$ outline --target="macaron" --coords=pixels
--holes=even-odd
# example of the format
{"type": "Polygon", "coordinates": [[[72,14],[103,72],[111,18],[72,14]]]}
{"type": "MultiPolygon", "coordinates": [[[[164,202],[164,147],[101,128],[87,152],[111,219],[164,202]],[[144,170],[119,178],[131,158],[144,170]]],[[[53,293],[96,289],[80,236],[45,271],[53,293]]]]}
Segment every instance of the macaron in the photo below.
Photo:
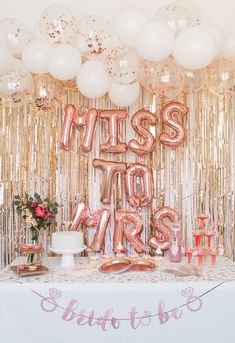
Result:
{"type": "Polygon", "coordinates": [[[17,265],[17,270],[19,271],[23,271],[25,269],[25,265],[21,264],[23,265],[17,265]]]}
{"type": "Polygon", "coordinates": [[[36,262],[34,265],[38,268],[36,269],[40,269],[42,266],[42,262],[36,262]]]}
{"type": "Polygon", "coordinates": [[[41,246],[36,244],[35,243],[32,247],[32,250],[37,251],[41,249],[41,246]]]}
{"type": "Polygon", "coordinates": [[[20,249],[22,252],[29,251],[29,249],[28,245],[22,245],[20,248],[20,249]]]}
{"type": "Polygon", "coordinates": [[[29,271],[36,271],[37,270],[37,266],[33,265],[31,265],[28,267],[29,271]]]}

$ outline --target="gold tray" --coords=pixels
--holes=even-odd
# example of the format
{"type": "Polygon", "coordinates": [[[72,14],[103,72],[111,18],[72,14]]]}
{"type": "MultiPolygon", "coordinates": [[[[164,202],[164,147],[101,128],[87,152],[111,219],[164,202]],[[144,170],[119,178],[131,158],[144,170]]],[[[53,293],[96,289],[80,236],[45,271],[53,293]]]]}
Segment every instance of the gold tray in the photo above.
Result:
{"type": "Polygon", "coordinates": [[[38,269],[37,269],[34,271],[30,271],[27,266],[26,266],[24,270],[20,271],[21,270],[17,271],[17,266],[11,266],[10,270],[11,269],[14,272],[20,276],[31,276],[36,275],[45,274],[49,272],[49,269],[47,267],[43,266],[42,266],[38,269]]]}

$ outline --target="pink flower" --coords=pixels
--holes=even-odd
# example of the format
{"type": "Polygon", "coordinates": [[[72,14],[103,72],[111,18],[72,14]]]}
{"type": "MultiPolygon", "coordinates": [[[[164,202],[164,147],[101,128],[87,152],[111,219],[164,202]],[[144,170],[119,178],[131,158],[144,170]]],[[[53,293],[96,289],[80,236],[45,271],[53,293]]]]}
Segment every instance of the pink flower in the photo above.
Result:
{"type": "Polygon", "coordinates": [[[30,201],[29,207],[32,208],[36,207],[38,204],[38,202],[36,201],[32,201],[31,203],[30,201]]]}
{"type": "Polygon", "coordinates": [[[52,212],[46,210],[45,212],[45,216],[48,217],[52,217],[53,216],[52,212]]]}
{"type": "Polygon", "coordinates": [[[43,207],[42,206],[38,206],[35,210],[35,212],[38,217],[43,218],[45,217],[45,211],[43,207]]]}

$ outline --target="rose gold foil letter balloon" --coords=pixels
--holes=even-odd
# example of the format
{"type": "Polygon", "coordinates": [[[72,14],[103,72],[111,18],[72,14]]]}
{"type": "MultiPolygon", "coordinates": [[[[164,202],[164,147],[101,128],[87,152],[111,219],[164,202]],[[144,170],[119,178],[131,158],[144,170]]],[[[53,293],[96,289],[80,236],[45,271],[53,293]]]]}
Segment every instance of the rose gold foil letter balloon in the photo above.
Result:
{"type": "Polygon", "coordinates": [[[142,139],[142,143],[141,143],[134,139],[129,142],[128,147],[130,150],[139,155],[146,155],[150,153],[154,150],[155,146],[155,139],[149,130],[146,128],[145,123],[147,123],[152,126],[156,125],[157,121],[157,120],[156,116],[152,113],[148,111],[144,110],[140,110],[134,114],[131,120],[131,124],[133,129],[137,132],[142,139]]]}
{"type": "Polygon", "coordinates": [[[102,203],[105,204],[110,204],[111,202],[111,197],[114,179],[114,178],[117,173],[121,173],[125,172],[126,168],[126,164],[121,162],[115,162],[107,161],[99,159],[94,159],[93,162],[93,166],[96,168],[100,169],[102,173],[101,194],[100,198],[102,203]]]}
{"type": "Polygon", "coordinates": [[[120,245],[124,246],[123,245],[124,234],[129,243],[131,244],[137,253],[141,254],[145,251],[145,247],[143,242],[140,236],[143,230],[142,216],[139,212],[135,211],[124,210],[115,211],[115,217],[114,240],[114,247],[113,249],[115,253],[120,252],[124,252],[128,251],[124,248],[119,250],[120,245]]]}
{"type": "Polygon", "coordinates": [[[167,250],[169,247],[169,241],[171,230],[170,226],[164,221],[168,220],[173,224],[178,224],[180,217],[178,213],[173,209],[169,207],[160,207],[162,208],[158,208],[154,214],[152,221],[154,227],[156,228],[157,232],[156,236],[150,238],[149,241],[149,245],[153,248],[157,250],[162,250],[160,251],[167,250]]]}
{"type": "Polygon", "coordinates": [[[107,209],[100,209],[92,215],[89,209],[83,201],[80,201],[76,207],[73,213],[72,219],[72,223],[69,229],[71,231],[77,230],[79,226],[83,224],[87,227],[95,227],[95,232],[94,237],[90,247],[92,251],[101,251],[105,238],[106,231],[110,220],[111,211],[107,209]]]}
{"type": "Polygon", "coordinates": [[[153,177],[151,169],[145,165],[136,163],[134,163],[127,167],[125,181],[125,187],[127,200],[131,206],[139,208],[150,205],[153,198],[153,177]]]}
{"type": "Polygon", "coordinates": [[[72,135],[72,126],[74,125],[78,128],[84,128],[81,146],[84,152],[91,152],[95,128],[98,116],[98,111],[95,109],[91,109],[84,114],[80,114],[80,113],[76,107],[70,104],[65,106],[65,113],[62,125],[60,144],[60,147],[65,149],[69,148],[71,135],[72,135]]]}
{"type": "Polygon", "coordinates": [[[123,153],[127,150],[127,145],[123,142],[119,142],[119,124],[126,119],[127,115],[126,111],[120,110],[104,110],[99,113],[99,115],[100,119],[105,120],[108,124],[108,137],[106,142],[101,144],[100,147],[102,152],[109,153],[123,153]]]}
{"type": "Polygon", "coordinates": [[[188,115],[187,114],[189,109],[184,105],[178,102],[174,101],[172,101],[165,106],[161,114],[162,119],[165,125],[173,131],[174,132],[170,134],[168,133],[162,133],[159,138],[160,142],[164,145],[172,147],[176,147],[183,143],[184,139],[185,139],[186,133],[184,128],[182,125],[176,118],[177,115],[184,116],[188,115]]]}

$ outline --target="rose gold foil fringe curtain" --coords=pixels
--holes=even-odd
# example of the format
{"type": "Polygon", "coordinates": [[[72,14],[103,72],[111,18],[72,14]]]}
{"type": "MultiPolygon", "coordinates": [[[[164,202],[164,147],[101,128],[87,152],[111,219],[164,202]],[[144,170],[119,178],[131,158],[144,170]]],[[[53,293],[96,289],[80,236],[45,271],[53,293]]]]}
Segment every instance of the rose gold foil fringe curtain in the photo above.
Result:
{"type": "MultiPolygon", "coordinates": [[[[234,258],[234,231],[235,215],[234,211],[235,183],[235,151],[234,147],[235,133],[235,99],[227,96],[218,97],[204,88],[200,92],[179,97],[179,101],[190,107],[190,114],[182,120],[189,133],[185,145],[174,150],[157,143],[155,152],[149,157],[138,157],[130,152],[122,155],[100,154],[99,145],[104,139],[107,131],[103,123],[98,122],[92,153],[84,154],[80,149],[80,135],[74,130],[70,151],[59,149],[59,140],[64,104],[72,103],[80,107],[82,112],[91,107],[103,109],[115,108],[109,101],[107,96],[95,102],[79,96],[75,90],[69,88],[61,96],[61,105],[56,104],[52,112],[36,111],[33,107],[27,106],[17,109],[1,106],[0,121],[0,266],[3,267],[17,256],[16,249],[19,243],[26,239],[28,234],[24,232],[21,220],[14,210],[13,204],[14,196],[18,194],[22,195],[26,192],[33,195],[35,191],[43,196],[52,198],[60,204],[59,213],[57,217],[57,230],[65,229],[71,219],[72,210],[78,200],[84,200],[89,204],[91,211],[103,207],[99,200],[101,173],[92,167],[93,158],[131,162],[142,162],[152,167],[154,178],[154,199],[151,207],[142,209],[144,224],[144,232],[143,237],[146,242],[153,228],[151,226],[151,215],[158,206],[165,205],[173,207],[180,213],[184,241],[188,244],[192,241],[192,230],[197,224],[197,216],[202,213],[210,214],[209,226],[214,227],[218,224],[220,242],[225,244],[227,257],[234,258]]],[[[157,137],[163,129],[159,114],[164,104],[146,91],[142,91],[139,102],[129,109],[129,115],[125,125],[122,125],[120,135],[122,140],[127,142],[136,135],[130,126],[130,118],[135,111],[143,107],[150,109],[157,117],[160,123],[152,131],[157,137]]],[[[125,196],[122,177],[118,176],[114,186],[111,210],[129,208],[125,196]]],[[[112,247],[114,216],[112,215],[104,251],[110,251],[112,247]]],[[[90,241],[91,231],[86,234],[86,240],[90,241]]]]}

